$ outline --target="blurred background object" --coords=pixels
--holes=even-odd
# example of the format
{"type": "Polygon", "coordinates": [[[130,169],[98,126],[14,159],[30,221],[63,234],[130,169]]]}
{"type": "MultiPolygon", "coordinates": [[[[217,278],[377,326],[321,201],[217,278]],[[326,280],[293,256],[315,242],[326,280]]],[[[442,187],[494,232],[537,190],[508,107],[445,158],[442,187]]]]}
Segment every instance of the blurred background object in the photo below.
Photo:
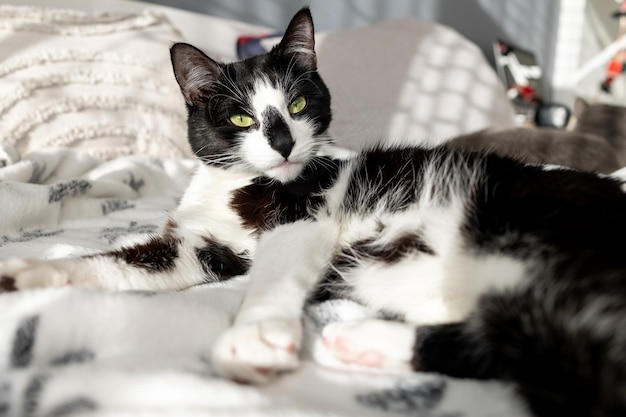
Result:
{"type": "Polygon", "coordinates": [[[562,103],[570,109],[578,95],[592,100],[615,103],[626,103],[626,84],[620,76],[612,86],[609,94],[597,88],[604,79],[607,65],[620,48],[615,45],[620,22],[613,15],[623,0],[419,0],[221,0],[146,0],[152,3],[172,6],[274,28],[282,28],[293,13],[304,5],[311,6],[317,30],[332,30],[364,26],[385,20],[406,17],[414,17],[447,25],[477,45],[490,63],[495,67],[493,41],[502,40],[533,54],[542,74],[538,87],[544,101],[562,103]]]}

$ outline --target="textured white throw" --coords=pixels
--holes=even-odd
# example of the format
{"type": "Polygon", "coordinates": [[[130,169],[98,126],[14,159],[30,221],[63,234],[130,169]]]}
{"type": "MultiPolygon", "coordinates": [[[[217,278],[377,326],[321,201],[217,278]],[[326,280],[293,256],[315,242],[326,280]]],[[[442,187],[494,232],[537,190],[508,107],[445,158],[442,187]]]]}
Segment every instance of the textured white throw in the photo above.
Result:
{"type": "Polygon", "coordinates": [[[182,38],[164,16],[148,11],[139,14],[111,13],[88,13],[70,10],[21,7],[2,5],[0,9],[0,143],[14,145],[23,153],[54,146],[72,147],[97,157],[109,159],[122,155],[145,154],[174,158],[191,156],[186,141],[186,114],[181,96],[170,67],[169,47],[182,38]]]}
{"type": "MultiPolygon", "coordinates": [[[[222,284],[212,284],[174,293],[140,292],[115,293],[71,288],[56,288],[0,294],[0,416],[388,416],[411,415],[446,416],[525,416],[510,387],[500,383],[455,380],[429,374],[368,374],[347,368],[342,371],[327,369],[310,359],[313,354],[319,362],[329,363],[316,338],[321,326],[335,320],[360,318],[370,313],[348,300],[336,300],[307,308],[305,323],[307,331],[302,369],[266,387],[245,386],[219,379],[212,372],[209,356],[211,344],[230,321],[245,291],[245,276],[222,284]]],[[[126,157],[105,163],[69,150],[51,150],[31,154],[20,160],[15,150],[5,145],[0,152],[0,196],[3,214],[0,218],[0,259],[15,256],[54,258],[88,253],[135,240],[149,233],[157,232],[186,186],[195,163],[188,160],[170,161],[146,157],[126,157]]]]}

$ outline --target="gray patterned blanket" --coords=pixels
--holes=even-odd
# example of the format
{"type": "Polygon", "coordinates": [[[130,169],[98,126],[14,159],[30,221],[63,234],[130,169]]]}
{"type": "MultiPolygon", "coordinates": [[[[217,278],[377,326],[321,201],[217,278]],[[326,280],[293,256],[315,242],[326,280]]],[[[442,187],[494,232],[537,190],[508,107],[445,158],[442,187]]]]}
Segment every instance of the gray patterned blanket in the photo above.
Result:
{"type": "MultiPolygon", "coordinates": [[[[315,338],[321,326],[333,320],[363,317],[370,312],[344,299],[308,307],[305,320],[306,340],[302,369],[270,385],[259,387],[241,385],[217,378],[212,371],[208,353],[217,335],[226,328],[245,291],[245,276],[224,283],[206,285],[179,292],[102,292],[66,287],[0,294],[0,416],[296,416],[300,417],[317,416],[522,416],[526,415],[511,387],[500,383],[450,379],[438,375],[365,373],[354,369],[335,370],[317,363],[328,363],[315,338]]],[[[169,161],[143,157],[130,157],[104,162],[60,148],[21,157],[10,147],[0,148],[0,259],[16,256],[54,258],[81,255],[128,243],[158,230],[186,186],[195,162],[185,160],[169,161]]]]}

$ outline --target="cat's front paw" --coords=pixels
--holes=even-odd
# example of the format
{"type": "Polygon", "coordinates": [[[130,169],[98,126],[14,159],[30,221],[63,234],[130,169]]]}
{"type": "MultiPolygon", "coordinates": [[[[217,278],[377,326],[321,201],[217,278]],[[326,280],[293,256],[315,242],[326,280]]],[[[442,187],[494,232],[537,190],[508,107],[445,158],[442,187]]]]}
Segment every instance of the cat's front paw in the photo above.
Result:
{"type": "Polygon", "coordinates": [[[322,334],[322,341],[326,348],[335,358],[344,363],[368,368],[402,370],[410,370],[415,340],[415,328],[409,324],[376,319],[366,319],[355,321],[331,323],[324,328],[322,334]]]}
{"type": "Polygon", "coordinates": [[[61,267],[59,263],[35,259],[25,258],[14,258],[0,262],[0,292],[4,292],[54,286],[61,286],[70,284],[69,275],[69,271],[61,267]]]}
{"type": "Polygon", "coordinates": [[[236,325],[225,332],[215,344],[212,350],[212,362],[214,370],[222,376],[240,382],[258,384],[263,384],[269,382],[282,373],[296,369],[299,365],[298,353],[302,337],[302,327],[299,320],[267,320],[259,322],[236,325]]]}

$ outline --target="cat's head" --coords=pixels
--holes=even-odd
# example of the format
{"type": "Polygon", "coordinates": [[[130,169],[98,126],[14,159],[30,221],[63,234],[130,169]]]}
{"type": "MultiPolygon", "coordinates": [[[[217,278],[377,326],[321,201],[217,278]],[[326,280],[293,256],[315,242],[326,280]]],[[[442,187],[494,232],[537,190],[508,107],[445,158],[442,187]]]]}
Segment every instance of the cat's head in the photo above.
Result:
{"type": "Polygon", "coordinates": [[[581,98],[577,98],[574,105],[574,114],[577,120],[575,126],[575,130],[579,132],[592,134],[600,136],[604,138],[617,149],[622,149],[626,147],[626,107],[608,104],[590,104],[581,98]]]}
{"type": "Polygon", "coordinates": [[[331,120],[330,93],[318,73],[314,48],[314,30],[310,11],[304,8],[293,17],[280,43],[268,53],[239,62],[224,64],[215,61],[190,44],[178,43],[171,48],[171,57],[175,76],[185,99],[188,110],[189,140],[193,151],[204,163],[245,170],[253,174],[266,176],[282,182],[288,182],[297,178],[325,140],[325,133],[331,120]]]}

